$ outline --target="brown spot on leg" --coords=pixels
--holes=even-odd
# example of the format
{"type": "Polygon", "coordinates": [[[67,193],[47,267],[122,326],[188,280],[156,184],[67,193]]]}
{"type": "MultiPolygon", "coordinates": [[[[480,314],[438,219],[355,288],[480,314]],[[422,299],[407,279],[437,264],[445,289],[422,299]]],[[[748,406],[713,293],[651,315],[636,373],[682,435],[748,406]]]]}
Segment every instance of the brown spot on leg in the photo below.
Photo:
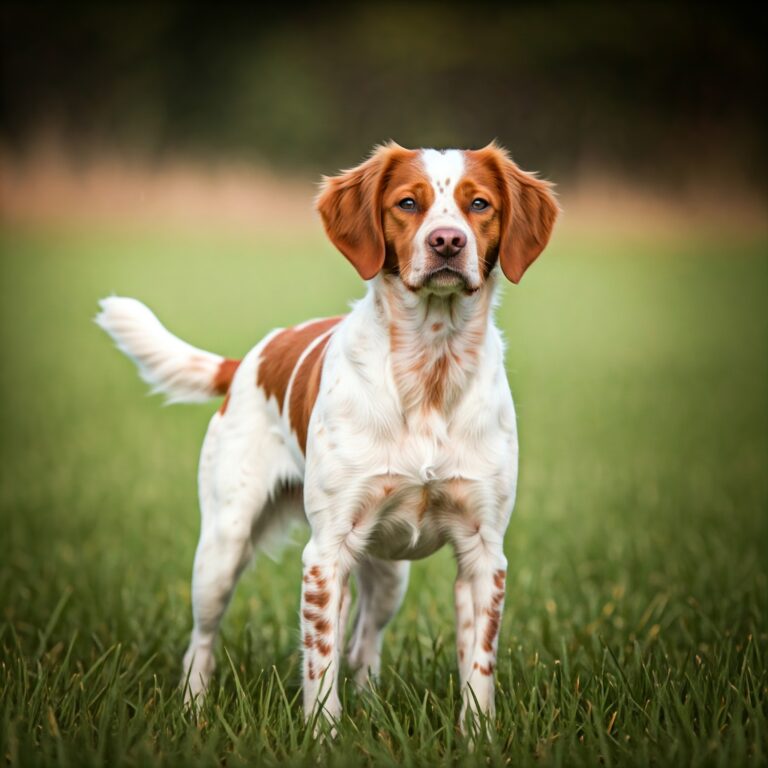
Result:
{"type": "Polygon", "coordinates": [[[498,569],[494,574],[494,583],[495,587],[499,590],[503,590],[505,583],[506,571],[502,569],[498,569]]]}
{"type": "Polygon", "coordinates": [[[488,614],[488,622],[483,643],[483,649],[487,652],[492,652],[499,628],[501,619],[499,611],[496,609],[491,609],[488,614]]]}
{"type": "Polygon", "coordinates": [[[307,592],[304,597],[306,602],[319,608],[325,608],[329,602],[330,598],[330,593],[326,590],[315,592],[307,592]]]}
{"type": "Polygon", "coordinates": [[[307,672],[309,680],[314,680],[316,676],[315,675],[313,663],[310,659],[308,662],[308,668],[307,672]]]}
{"type": "Polygon", "coordinates": [[[308,634],[305,634],[304,639],[304,645],[307,649],[311,649],[313,647],[314,643],[312,636],[308,634]]]}
{"type": "Polygon", "coordinates": [[[326,618],[320,617],[315,621],[314,626],[316,631],[321,634],[328,634],[331,630],[331,622],[326,618]]]}
{"type": "Polygon", "coordinates": [[[321,655],[325,656],[329,656],[331,652],[331,648],[330,644],[319,638],[318,638],[316,642],[316,648],[321,655]]]}

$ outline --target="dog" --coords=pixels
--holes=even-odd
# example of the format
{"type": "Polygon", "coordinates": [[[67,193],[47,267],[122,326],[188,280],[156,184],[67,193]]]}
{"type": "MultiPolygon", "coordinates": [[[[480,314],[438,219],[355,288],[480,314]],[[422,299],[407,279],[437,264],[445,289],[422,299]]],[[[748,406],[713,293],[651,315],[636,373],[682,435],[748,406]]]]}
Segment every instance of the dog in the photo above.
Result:
{"type": "Polygon", "coordinates": [[[302,554],[301,631],[304,713],[309,718],[322,715],[333,723],[339,716],[338,674],[350,603],[349,576],[354,572],[359,595],[347,655],[360,685],[378,674],[383,630],[403,601],[412,560],[423,558],[449,543],[458,562],[454,590],[462,724],[494,714],[494,672],[508,569],[502,544],[516,496],[518,447],[515,410],[504,368],[504,344],[492,317],[499,280],[518,282],[549,240],[559,210],[549,183],[521,170],[495,142],[479,150],[410,150],[389,142],[356,167],[325,179],[316,203],[329,239],[367,282],[367,291],[346,316],[313,320],[270,333],[239,362],[197,349],[174,337],[141,302],[116,296],[102,300],[97,322],[135,362],[143,378],[172,401],[189,402],[225,397],[208,428],[200,459],[199,486],[202,521],[192,578],[193,632],[183,661],[185,693],[188,702],[204,692],[214,669],[213,646],[222,615],[255,547],[288,520],[306,517],[312,534],[302,554]]]}

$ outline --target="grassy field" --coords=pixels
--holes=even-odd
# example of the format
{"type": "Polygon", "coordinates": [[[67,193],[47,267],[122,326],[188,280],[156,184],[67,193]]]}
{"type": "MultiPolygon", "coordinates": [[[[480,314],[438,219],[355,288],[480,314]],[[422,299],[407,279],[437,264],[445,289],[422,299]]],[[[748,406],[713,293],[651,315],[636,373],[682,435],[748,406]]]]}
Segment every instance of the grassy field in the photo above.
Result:
{"type": "Polygon", "coordinates": [[[507,287],[497,318],[508,339],[508,369],[518,409],[522,456],[519,502],[507,535],[508,595],[500,645],[495,737],[472,752],[455,728],[458,711],[452,616],[454,566],[447,550],[415,566],[406,604],[389,631],[379,689],[362,695],[345,686],[346,712],[336,744],[315,743],[301,720],[299,695],[298,614],[301,534],[276,563],[264,557],[244,577],[224,624],[216,683],[197,718],[183,711],[177,686],[190,620],[189,578],[197,531],[195,463],[207,420],[217,404],[163,408],[91,321],[99,297],[112,292],[140,297],[174,332],[200,346],[238,357],[273,326],[340,311],[362,290],[353,272],[322,238],[314,233],[271,232],[265,237],[5,227],[0,234],[2,338],[0,565],[0,759],[6,765],[409,765],[764,765],[768,759],[768,518],[768,243],[758,239],[702,236],[570,237],[565,228],[519,287],[507,287]]]}

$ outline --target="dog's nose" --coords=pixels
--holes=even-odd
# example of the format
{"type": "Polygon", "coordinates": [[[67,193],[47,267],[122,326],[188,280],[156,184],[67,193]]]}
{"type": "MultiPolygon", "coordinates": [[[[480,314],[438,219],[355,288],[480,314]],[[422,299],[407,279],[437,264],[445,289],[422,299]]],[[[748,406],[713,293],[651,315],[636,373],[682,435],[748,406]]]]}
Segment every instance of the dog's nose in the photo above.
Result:
{"type": "Polygon", "coordinates": [[[464,232],[456,228],[439,228],[432,231],[427,238],[427,242],[430,247],[441,256],[445,258],[450,258],[455,256],[466,246],[467,238],[464,232]]]}

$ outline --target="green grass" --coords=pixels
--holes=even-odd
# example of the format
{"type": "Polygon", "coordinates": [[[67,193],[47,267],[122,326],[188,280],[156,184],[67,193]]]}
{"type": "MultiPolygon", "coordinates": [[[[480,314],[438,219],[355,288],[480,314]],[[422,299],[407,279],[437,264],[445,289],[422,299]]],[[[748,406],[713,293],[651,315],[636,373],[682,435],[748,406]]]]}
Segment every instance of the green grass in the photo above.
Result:
{"type": "Polygon", "coordinates": [[[223,353],[240,356],[271,327],[341,310],[362,290],[352,271],[321,239],[319,233],[271,232],[264,238],[8,228],[0,234],[2,327],[0,583],[0,757],[6,765],[419,765],[761,765],[767,762],[768,536],[768,265],[765,241],[705,237],[570,238],[564,230],[520,286],[507,288],[497,317],[508,339],[508,367],[519,414],[522,474],[517,508],[507,535],[508,595],[500,645],[495,736],[472,752],[454,728],[458,713],[452,608],[454,566],[447,550],[415,566],[407,601],[388,633],[379,690],[361,696],[345,685],[346,713],[336,743],[316,743],[301,720],[297,653],[300,546],[288,546],[279,563],[263,558],[245,575],[225,621],[216,683],[196,719],[183,711],[176,685],[190,621],[189,577],[197,530],[195,463],[207,420],[216,406],[162,408],[91,320],[99,297],[112,291],[142,298],[183,338],[223,353]]]}

